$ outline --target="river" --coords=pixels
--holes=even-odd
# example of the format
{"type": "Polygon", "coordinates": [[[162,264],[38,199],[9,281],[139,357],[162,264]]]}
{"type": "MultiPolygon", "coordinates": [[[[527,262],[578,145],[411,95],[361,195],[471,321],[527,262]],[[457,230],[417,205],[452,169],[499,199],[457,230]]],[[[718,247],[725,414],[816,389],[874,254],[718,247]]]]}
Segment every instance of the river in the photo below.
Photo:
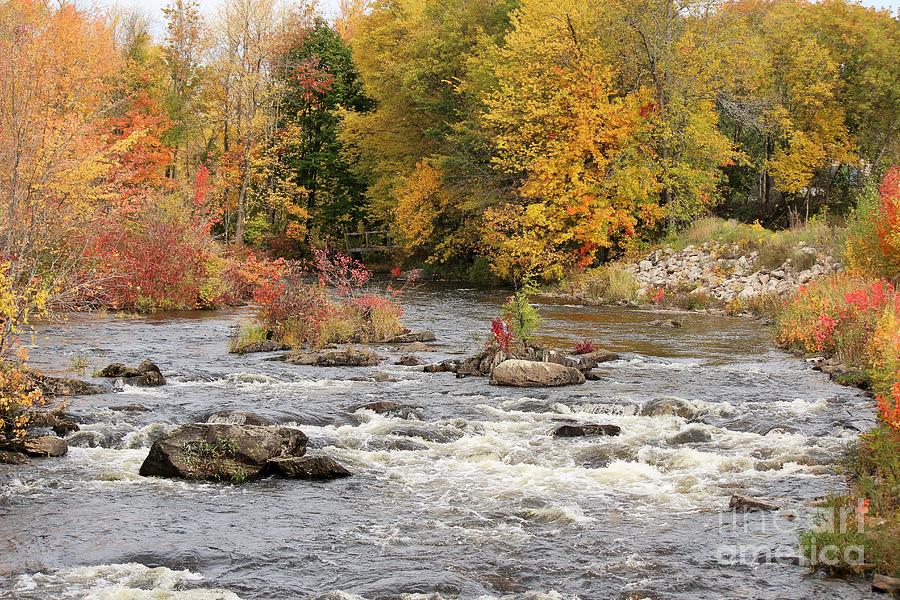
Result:
{"type": "MultiPolygon", "coordinates": [[[[843,446],[874,423],[873,402],[856,390],[835,385],[801,360],[774,349],[771,329],[753,321],[698,314],[678,316],[685,325],[677,330],[648,326],[658,313],[626,309],[543,305],[545,343],[568,347],[588,337],[623,357],[598,368],[605,379],[570,388],[522,390],[488,386],[486,379],[422,373],[421,368],[392,366],[400,352],[378,348],[389,360],[376,369],[325,369],[265,361],[265,355],[229,356],[226,339],[248,310],[172,314],[126,320],[111,314],[82,315],[39,328],[31,363],[48,372],[65,370],[76,357],[87,357],[91,370],[113,362],[135,363],[149,357],[159,364],[170,384],[74,399],[69,410],[84,422],[63,459],[35,460],[28,466],[0,466],[0,598],[366,598],[474,598],[847,599],[871,597],[867,584],[827,578],[795,564],[797,533],[815,513],[812,501],[845,485],[834,469],[843,446]],[[153,439],[177,425],[201,420],[218,410],[245,410],[301,427],[312,442],[350,469],[355,476],[326,483],[268,479],[238,485],[143,478],[137,473],[153,439]],[[687,426],[679,416],[638,416],[642,404],[671,395],[691,401],[701,414],[698,426],[710,434],[710,441],[678,445],[667,440],[687,426]],[[561,439],[548,435],[561,418],[620,425],[622,436],[561,439]],[[419,420],[349,412],[348,407],[380,399],[421,406],[419,420]],[[734,516],[726,510],[732,493],[778,498],[786,510],[734,516]],[[142,404],[147,412],[112,411],[111,405],[142,404]],[[366,381],[373,370],[389,373],[396,381],[366,381]]],[[[409,291],[404,299],[408,327],[433,329],[439,337],[428,362],[477,351],[504,297],[501,292],[431,286],[409,291]]]]}

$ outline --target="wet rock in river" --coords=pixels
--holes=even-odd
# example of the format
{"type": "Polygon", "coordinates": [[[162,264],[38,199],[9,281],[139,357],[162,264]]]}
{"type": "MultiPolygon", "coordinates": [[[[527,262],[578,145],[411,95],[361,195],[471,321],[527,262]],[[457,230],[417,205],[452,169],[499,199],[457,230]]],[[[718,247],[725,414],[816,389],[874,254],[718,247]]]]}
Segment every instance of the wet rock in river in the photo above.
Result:
{"type": "Polygon", "coordinates": [[[875,574],[871,586],[873,591],[883,593],[889,593],[895,596],[900,595],[900,578],[892,577],[880,574],[875,574]]]}
{"type": "Polygon", "coordinates": [[[145,406],[138,404],[135,403],[131,404],[111,406],[109,410],[120,412],[149,412],[151,409],[145,406]]]}
{"type": "Polygon", "coordinates": [[[401,404],[396,402],[383,400],[369,403],[356,406],[351,409],[352,413],[358,410],[368,410],[383,415],[395,416],[403,419],[418,418],[420,411],[419,407],[401,404]]]}
{"type": "Polygon", "coordinates": [[[421,352],[425,352],[430,350],[429,346],[422,342],[414,342],[407,345],[402,348],[402,351],[408,353],[421,352]]]}
{"type": "Polygon", "coordinates": [[[424,368],[424,372],[429,373],[456,372],[459,366],[459,362],[452,360],[447,360],[440,363],[427,365],[424,368]]]}
{"type": "Polygon", "coordinates": [[[576,451],[575,458],[576,462],[588,468],[604,468],[617,461],[633,462],[637,460],[637,449],[635,448],[613,443],[611,442],[602,444],[592,444],[576,451]]]}
{"type": "Polygon", "coordinates": [[[694,419],[701,413],[698,408],[687,400],[675,397],[668,397],[654,400],[647,403],[642,407],[641,416],[656,416],[671,415],[681,417],[689,420],[694,419]]]}
{"type": "Polygon", "coordinates": [[[621,434],[621,429],[619,426],[610,424],[566,424],[555,429],[553,435],[557,437],[571,437],[594,436],[617,436],[621,434]]]}
{"type": "Polygon", "coordinates": [[[265,340],[263,341],[257,342],[238,347],[230,350],[231,353],[242,355],[253,353],[260,353],[280,351],[290,350],[290,346],[287,344],[273,340],[265,340]]]}
{"type": "Polygon", "coordinates": [[[265,426],[270,426],[275,425],[275,421],[269,418],[245,411],[218,411],[208,416],[205,420],[207,423],[216,424],[246,425],[265,426]]]}
{"type": "Polygon", "coordinates": [[[399,335],[384,341],[384,343],[391,344],[409,344],[419,342],[432,342],[436,341],[436,337],[433,331],[427,330],[419,332],[411,332],[399,335]]]}
{"type": "Polygon", "coordinates": [[[596,351],[588,353],[575,355],[578,365],[573,365],[583,371],[587,371],[594,368],[602,363],[618,360],[622,357],[615,352],[603,351],[596,351]]]}
{"type": "Polygon", "coordinates": [[[53,411],[33,411],[30,415],[28,424],[29,428],[37,428],[44,427],[52,429],[57,436],[64,436],[70,433],[79,431],[80,427],[75,418],[60,411],[55,410],[53,411]]]}
{"type": "Polygon", "coordinates": [[[344,350],[335,350],[300,352],[289,354],[283,359],[288,363],[306,366],[339,367],[377,366],[380,362],[382,357],[368,349],[362,349],[348,348],[344,350]]]}
{"type": "Polygon", "coordinates": [[[578,369],[559,364],[511,359],[502,362],[493,368],[490,384],[495,385],[521,387],[552,387],[585,383],[585,377],[578,369]]]}
{"type": "Polygon", "coordinates": [[[711,441],[712,437],[710,433],[698,427],[690,427],[671,437],[667,440],[669,444],[675,445],[695,443],[702,443],[711,441]]]}
{"type": "Polygon", "coordinates": [[[137,368],[127,366],[121,363],[113,363],[101,370],[98,374],[99,377],[110,378],[121,378],[125,384],[138,387],[155,387],[165,385],[166,382],[158,366],[150,360],[143,360],[137,368]]]}
{"type": "Polygon", "coordinates": [[[456,378],[461,378],[471,376],[483,376],[487,373],[481,372],[481,365],[484,358],[483,354],[478,356],[467,358],[460,363],[455,370],[456,378]]]}
{"type": "Polygon", "coordinates": [[[323,481],[346,477],[352,475],[347,469],[328,456],[319,455],[313,456],[275,458],[268,461],[262,472],[262,476],[271,475],[288,478],[323,481]]]}
{"type": "Polygon", "coordinates": [[[458,440],[463,437],[464,433],[458,429],[448,426],[436,426],[432,423],[431,426],[419,425],[407,425],[396,427],[387,432],[387,435],[391,435],[403,437],[411,437],[438,443],[450,443],[458,440]]]}
{"type": "Polygon", "coordinates": [[[304,456],[308,437],[296,429],[285,427],[267,427],[247,425],[213,424],[191,424],[182,426],[155,442],[140,469],[140,475],[193,479],[241,481],[258,476],[267,462],[275,458],[304,456]]]}
{"type": "Polygon", "coordinates": [[[90,383],[74,378],[65,378],[51,377],[35,374],[30,375],[34,380],[36,385],[45,396],[54,397],[65,397],[102,394],[112,391],[109,387],[90,383]]]}
{"type": "Polygon", "coordinates": [[[373,372],[368,374],[365,376],[356,376],[348,378],[350,381],[365,382],[388,383],[395,383],[399,381],[396,377],[384,372],[373,372]]]}
{"type": "Polygon", "coordinates": [[[68,444],[63,440],[55,436],[43,436],[26,438],[21,440],[9,441],[0,446],[0,450],[16,453],[23,453],[29,456],[36,457],[57,457],[64,456],[68,451],[68,444]]]}
{"type": "Polygon", "coordinates": [[[647,323],[648,326],[656,327],[673,328],[678,328],[682,327],[682,323],[674,319],[661,319],[657,320],[654,320],[647,323]]]}
{"type": "Polygon", "coordinates": [[[729,508],[737,512],[745,513],[746,512],[769,511],[779,510],[781,506],[770,501],[747,496],[735,495],[730,498],[729,508]]]}
{"type": "Polygon", "coordinates": [[[19,465],[28,464],[30,461],[27,455],[22,452],[4,450],[0,450],[0,464],[15,465],[19,465]]]}
{"type": "Polygon", "coordinates": [[[417,366],[421,364],[421,362],[416,356],[410,355],[403,355],[395,364],[402,366],[417,366]]]}

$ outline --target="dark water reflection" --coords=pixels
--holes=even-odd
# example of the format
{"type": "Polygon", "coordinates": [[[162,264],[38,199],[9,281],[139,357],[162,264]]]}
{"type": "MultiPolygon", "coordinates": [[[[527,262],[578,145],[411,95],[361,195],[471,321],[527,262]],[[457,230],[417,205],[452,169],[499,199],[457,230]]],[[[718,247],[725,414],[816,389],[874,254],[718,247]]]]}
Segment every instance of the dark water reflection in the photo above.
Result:
{"type": "MultiPolygon", "coordinates": [[[[865,584],[828,580],[789,563],[757,563],[759,554],[785,557],[796,553],[796,534],[812,515],[811,500],[843,485],[832,466],[843,445],[873,422],[871,402],[854,390],[833,385],[801,361],[772,349],[770,330],[751,321],[687,314],[680,330],[648,327],[660,314],[624,309],[542,306],[547,343],[569,346],[587,337],[624,356],[601,367],[605,380],[563,390],[514,390],[490,387],[484,379],[459,379],[392,365],[399,351],[378,349],[391,358],[378,368],[397,382],[363,381],[365,369],[319,370],[227,354],[227,336],[248,311],[173,314],[132,320],[92,314],[42,328],[32,362],[47,370],[65,370],[75,357],[86,357],[93,369],[114,361],[134,363],[148,356],[160,364],[171,384],[157,390],[134,389],[74,400],[71,410],[85,421],[67,458],[0,469],[1,594],[14,598],[225,598],[414,597],[619,598],[869,598],[865,584]],[[356,476],[324,485],[268,479],[239,486],[140,478],[137,472],[152,440],[175,425],[200,420],[217,410],[246,410],[302,427],[313,442],[353,470],[356,476]],[[680,417],[638,417],[640,405],[670,395],[692,402],[711,441],[675,446],[667,440],[687,426],[680,417]],[[792,516],[754,514],[735,526],[724,511],[734,491],[782,498],[792,516]],[[619,424],[624,432],[619,438],[560,440],[548,435],[560,417],[619,424]],[[351,412],[347,408],[380,398],[422,406],[421,422],[351,412]],[[139,402],[148,412],[115,412],[110,406],[139,402]],[[748,559],[732,565],[724,558],[739,551],[748,559]]],[[[407,324],[436,330],[440,343],[422,356],[432,361],[466,353],[479,346],[504,293],[431,286],[408,293],[407,324]]]]}

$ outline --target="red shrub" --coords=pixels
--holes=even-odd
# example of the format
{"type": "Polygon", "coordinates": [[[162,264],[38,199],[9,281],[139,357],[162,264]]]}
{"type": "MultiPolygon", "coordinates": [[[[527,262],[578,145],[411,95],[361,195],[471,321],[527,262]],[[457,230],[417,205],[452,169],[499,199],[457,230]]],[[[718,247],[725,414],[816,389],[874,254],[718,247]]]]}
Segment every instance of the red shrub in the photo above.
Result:
{"type": "Polygon", "coordinates": [[[371,272],[360,262],[346,255],[338,253],[331,254],[324,250],[313,250],[313,265],[319,277],[320,285],[332,287],[337,295],[343,297],[349,297],[366,284],[371,277],[371,272]]]}
{"type": "Polygon", "coordinates": [[[507,321],[499,317],[495,317],[491,323],[492,343],[494,347],[507,353],[511,351],[513,340],[513,333],[507,321]]]}
{"type": "Polygon", "coordinates": [[[575,354],[587,354],[595,351],[595,347],[594,343],[590,340],[582,340],[576,344],[575,349],[575,354]]]}

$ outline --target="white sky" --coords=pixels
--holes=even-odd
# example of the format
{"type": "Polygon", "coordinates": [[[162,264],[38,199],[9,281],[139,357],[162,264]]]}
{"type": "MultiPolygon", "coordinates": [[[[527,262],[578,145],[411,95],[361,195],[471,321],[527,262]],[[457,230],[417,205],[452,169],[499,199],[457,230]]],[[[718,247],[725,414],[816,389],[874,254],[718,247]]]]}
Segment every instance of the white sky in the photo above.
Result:
{"type": "MultiPolygon", "coordinates": [[[[123,6],[137,8],[152,17],[156,25],[161,27],[162,18],[161,8],[168,4],[170,0],[95,0],[102,5],[113,5],[118,4],[123,6]]],[[[900,0],[861,0],[862,5],[890,9],[895,15],[900,11],[900,0]]],[[[318,0],[321,12],[327,17],[333,17],[338,11],[338,0],[318,0]]],[[[212,14],[221,0],[198,0],[202,11],[206,14],[212,14]]]]}
{"type": "MultiPolygon", "coordinates": [[[[98,5],[105,6],[119,5],[124,7],[137,9],[142,13],[150,16],[156,27],[162,29],[162,8],[170,3],[170,0],[94,0],[98,5]]],[[[330,18],[338,13],[339,0],[318,0],[319,9],[326,17],[330,18]]],[[[197,0],[202,12],[207,15],[213,15],[222,0],[197,0]]],[[[290,4],[290,0],[285,0],[286,4],[290,4]]],[[[892,0],[899,3],[900,0],[892,0]]]]}

